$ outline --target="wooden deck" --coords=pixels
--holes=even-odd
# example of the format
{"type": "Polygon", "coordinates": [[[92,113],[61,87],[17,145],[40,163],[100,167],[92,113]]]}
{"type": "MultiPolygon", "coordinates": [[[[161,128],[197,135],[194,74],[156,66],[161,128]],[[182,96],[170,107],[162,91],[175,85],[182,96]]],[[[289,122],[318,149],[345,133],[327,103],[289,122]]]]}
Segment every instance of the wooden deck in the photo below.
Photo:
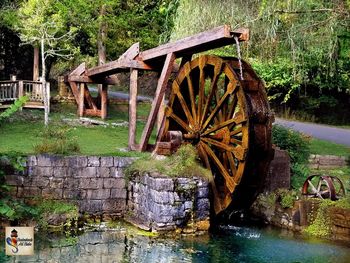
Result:
{"type": "MultiPolygon", "coordinates": [[[[28,96],[28,102],[22,107],[29,108],[35,108],[44,109],[44,96],[43,92],[42,83],[37,81],[21,80],[17,80],[13,81],[0,81],[0,108],[7,108],[11,106],[19,97],[24,96],[28,96]]],[[[46,84],[49,85],[49,83],[46,84]]]]}

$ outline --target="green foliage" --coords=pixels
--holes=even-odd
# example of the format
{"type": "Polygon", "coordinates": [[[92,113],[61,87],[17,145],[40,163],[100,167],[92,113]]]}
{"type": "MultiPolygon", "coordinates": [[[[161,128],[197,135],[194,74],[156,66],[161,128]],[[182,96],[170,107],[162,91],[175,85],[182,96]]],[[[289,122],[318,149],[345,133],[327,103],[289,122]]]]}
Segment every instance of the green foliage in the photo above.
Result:
{"type": "Polygon", "coordinates": [[[141,158],[132,163],[130,166],[125,169],[126,176],[131,177],[136,173],[155,172],[172,177],[191,177],[198,176],[210,179],[212,176],[210,171],[204,168],[199,164],[197,155],[196,150],[191,144],[185,144],[180,147],[175,154],[165,158],[166,159],[157,160],[152,157],[141,158]]]}
{"type": "Polygon", "coordinates": [[[287,150],[290,155],[292,163],[307,163],[309,158],[310,150],[310,138],[300,133],[284,127],[279,125],[273,125],[272,134],[273,143],[282,149],[287,150]]]}
{"type": "Polygon", "coordinates": [[[8,118],[21,109],[28,100],[28,97],[26,96],[22,96],[17,100],[8,108],[3,112],[0,115],[0,126],[2,122],[8,118]]]}
{"type": "Polygon", "coordinates": [[[302,184],[306,178],[309,172],[308,166],[307,166],[310,153],[310,139],[302,134],[298,132],[283,127],[279,125],[274,125],[272,131],[272,137],[273,143],[282,149],[287,150],[291,158],[292,184],[292,188],[298,189],[302,184]]]}
{"type": "Polygon", "coordinates": [[[315,220],[304,230],[304,232],[310,235],[320,237],[329,237],[331,233],[331,221],[329,212],[329,208],[333,206],[335,202],[332,201],[328,199],[327,199],[320,201],[319,206],[315,220]]]}
{"type": "Polygon", "coordinates": [[[22,201],[7,197],[0,199],[0,218],[5,218],[11,221],[15,220],[24,219],[29,219],[34,218],[38,216],[38,211],[34,208],[26,204],[22,201]]]}
{"type": "Polygon", "coordinates": [[[80,148],[76,137],[71,136],[69,132],[71,130],[67,127],[51,125],[50,127],[45,128],[41,135],[43,138],[42,142],[39,143],[34,146],[34,153],[42,153],[63,154],[61,155],[70,154],[75,154],[80,152],[80,148]]]}
{"type": "Polygon", "coordinates": [[[350,156],[350,147],[334,143],[333,143],[329,141],[320,140],[315,138],[312,138],[310,142],[310,152],[314,154],[325,155],[347,156],[350,156]]]}
{"type": "Polygon", "coordinates": [[[284,208],[291,208],[294,206],[294,202],[296,201],[298,197],[296,192],[293,190],[282,189],[278,189],[276,192],[276,194],[278,197],[279,202],[283,209],[284,208]]]}
{"type": "MultiPolygon", "coordinates": [[[[349,111],[347,110],[350,91],[350,79],[348,73],[350,69],[350,38],[350,7],[341,1],[301,0],[285,1],[281,0],[273,1],[243,1],[225,0],[221,1],[199,0],[180,0],[171,38],[178,39],[225,24],[230,24],[233,28],[246,27],[250,29],[250,42],[240,44],[243,58],[251,62],[259,74],[266,82],[269,97],[272,101],[276,110],[281,111],[286,107],[305,112],[310,116],[314,116],[318,121],[329,123],[348,123],[350,118],[349,111]]],[[[237,54],[235,46],[230,46],[209,52],[219,55],[230,56],[237,54]]]]}

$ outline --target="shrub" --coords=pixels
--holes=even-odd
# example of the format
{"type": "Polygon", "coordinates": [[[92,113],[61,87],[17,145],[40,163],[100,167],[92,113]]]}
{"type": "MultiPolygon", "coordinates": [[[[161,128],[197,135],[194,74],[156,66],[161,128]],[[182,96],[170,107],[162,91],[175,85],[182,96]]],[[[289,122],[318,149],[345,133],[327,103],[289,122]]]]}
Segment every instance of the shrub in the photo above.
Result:
{"type": "Polygon", "coordinates": [[[2,121],[8,118],[15,113],[28,101],[28,97],[26,96],[22,96],[17,100],[8,108],[3,112],[0,115],[0,125],[2,121]]]}
{"type": "Polygon", "coordinates": [[[63,154],[61,155],[68,154],[80,153],[80,147],[77,141],[78,138],[69,136],[70,129],[62,126],[51,125],[43,130],[42,135],[43,139],[42,142],[34,146],[34,153],[42,153],[63,154]]]}
{"type": "Polygon", "coordinates": [[[287,150],[290,156],[291,160],[292,184],[292,188],[299,189],[309,173],[308,162],[309,157],[310,153],[310,139],[306,136],[298,132],[286,128],[279,125],[274,125],[272,131],[272,135],[273,143],[282,149],[287,150]]]}
{"type": "Polygon", "coordinates": [[[297,199],[297,194],[296,192],[292,190],[282,189],[278,189],[276,192],[276,193],[279,197],[278,199],[280,204],[282,207],[283,208],[292,208],[294,205],[294,203],[297,199]]]}

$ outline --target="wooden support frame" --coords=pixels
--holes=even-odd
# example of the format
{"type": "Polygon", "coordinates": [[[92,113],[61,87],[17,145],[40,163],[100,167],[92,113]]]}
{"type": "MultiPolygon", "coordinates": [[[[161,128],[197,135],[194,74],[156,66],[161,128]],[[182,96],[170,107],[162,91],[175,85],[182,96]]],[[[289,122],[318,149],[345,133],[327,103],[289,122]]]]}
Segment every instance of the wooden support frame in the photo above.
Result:
{"type": "Polygon", "coordinates": [[[138,70],[149,70],[161,72],[151,110],[141,137],[140,145],[138,149],[144,152],[147,148],[150,135],[157,121],[158,139],[164,125],[164,96],[171,72],[176,72],[187,62],[191,60],[193,54],[224,46],[231,44],[235,44],[235,39],[237,36],[239,41],[247,41],[249,38],[249,30],[244,28],[232,30],[229,25],[224,25],[205,32],[204,32],[173,42],[161,45],[157,47],[141,52],[139,43],[134,44],[123,54],[116,60],[93,68],[87,69],[84,62],[75,69],[66,79],[70,84],[75,98],[79,106],[78,109],[79,116],[88,115],[106,118],[107,114],[107,87],[117,83],[112,74],[123,72],[130,70],[129,115],[129,139],[128,143],[129,149],[136,149],[135,142],[136,127],[137,87],[138,70]],[[86,86],[84,85],[88,83],[104,84],[101,90],[101,109],[98,110],[86,86]],[[182,58],[180,67],[175,62],[175,58],[182,58]]]}
{"type": "Polygon", "coordinates": [[[129,150],[136,150],[135,139],[136,135],[137,109],[137,99],[138,79],[138,70],[136,69],[131,69],[130,72],[130,79],[129,100],[129,137],[128,146],[129,150]]]}
{"type": "Polygon", "coordinates": [[[153,99],[151,110],[149,115],[141,138],[139,151],[145,151],[147,148],[149,139],[154,126],[159,109],[166,89],[169,78],[171,74],[173,65],[176,58],[175,54],[174,53],[170,53],[168,54],[167,54],[165,62],[160,77],[158,81],[157,87],[154,100],[153,99]]]}

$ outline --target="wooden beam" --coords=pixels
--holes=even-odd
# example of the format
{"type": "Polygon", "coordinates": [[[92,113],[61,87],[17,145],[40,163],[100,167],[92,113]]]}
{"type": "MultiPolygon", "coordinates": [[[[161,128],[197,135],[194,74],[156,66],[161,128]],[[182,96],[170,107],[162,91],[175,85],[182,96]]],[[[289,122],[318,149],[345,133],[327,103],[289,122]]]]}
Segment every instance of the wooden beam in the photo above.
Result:
{"type": "Polygon", "coordinates": [[[76,82],[72,81],[70,81],[68,82],[71,88],[72,92],[77,104],[79,105],[79,96],[80,96],[78,87],[76,82]]]}
{"type": "Polygon", "coordinates": [[[117,80],[116,78],[112,76],[105,78],[95,78],[93,79],[87,76],[83,76],[73,75],[72,76],[68,76],[68,81],[71,82],[91,83],[98,84],[114,85],[117,84],[117,80]]]}
{"type": "Polygon", "coordinates": [[[158,81],[157,87],[154,100],[153,99],[151,110],[141,138],[140,145],[140,149],[141,151],[145,151],[147,147],[150,136],[154,126],[159,109],[166,89],[169,78],[171,74],[174,63],[174,62],[176,58],[175,54],[171,53],[167,54],[165,62],[160,77],[158,81]]]}
{"type": "Polygon", "coordinates": [[[71,75],[69,76],[74,75],[81,75],[85,72],[86,68],[86,65],[84,61],[83,63],[82,63],[68,75],[71,75]]]}
{"type": "Polygon", "coordinates": [[[79,117],[83,117],[84,113],[84,107],[85,109],[84,103],[85,93],[85,89],[84,84],[79,84],[80,93],[78,107],[78,115],[79,117]]]}
{"type": "Polygon", "coordinates": [[[138,70],[136,69],[131,69],[130,72],[130,79],[129,100],[129,137],[128,146],[129,150],[134,150],[136,149],[135,144],[136,131],[137,111],[137,94],[138,82],[137,84],[138,76],[138,70]]]}
{"type": "Polygon", "coordinates": [[[139,42],[138,42],[136,43],[135,43],[125,52],[118,58],[118,61],[125,60],[133,60],[139,53],[139,42]]]}
{"type": "Polygon", "coordinates": [[[107,115],[107,111],[108,93],[108,85],[104,84],[102,85],[101,94],[101,117],[102,119],[106,119],[107,115]]]}
{"type": "Polygon", "coordinates": [[[224,25],[205,32],[204,32],[173,42],[158,46],[158,47],[141,52],[140,53],[140,58],[147,63],[148,61],[164,58],[167,54],[171,53],[175,53],[177,57],[180,57],[187,54],[192,54],[202,52],[210,49],[224,46],[235,43],[234,36],[238,36],[240,41],[245,41],[247,38],[247,29],[239,29],[232,31],[230,25],[224,25]],[[244,36],[241,37],[242,33],[244,36]]]}
{"type": "Polygon", "coordinates": [[[153,68],[142,61],[136,60],[117,60],[95,67],[94,67],[88,70],[87,71],[86,75],[91,77],[96,76],[106,76],[114,74],[120,72],[127,71],[131,68],[146,70],[153,70],[153,68]]]}

